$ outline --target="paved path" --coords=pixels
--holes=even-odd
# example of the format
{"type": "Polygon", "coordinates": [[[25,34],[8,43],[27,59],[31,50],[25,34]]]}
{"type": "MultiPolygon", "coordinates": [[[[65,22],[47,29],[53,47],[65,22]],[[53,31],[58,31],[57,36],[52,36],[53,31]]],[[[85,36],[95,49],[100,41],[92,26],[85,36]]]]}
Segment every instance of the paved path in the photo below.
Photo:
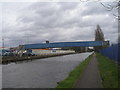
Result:
{"type": "Polygon", "coordinates": [[[98,68],[97,62],[95,54],[94,55],[92,58],[92,59],[86,68],[82,75],[78,80],[75,86],[75,88],[102,88],[102,83],[101,78],[99,73],[98,68]]]}

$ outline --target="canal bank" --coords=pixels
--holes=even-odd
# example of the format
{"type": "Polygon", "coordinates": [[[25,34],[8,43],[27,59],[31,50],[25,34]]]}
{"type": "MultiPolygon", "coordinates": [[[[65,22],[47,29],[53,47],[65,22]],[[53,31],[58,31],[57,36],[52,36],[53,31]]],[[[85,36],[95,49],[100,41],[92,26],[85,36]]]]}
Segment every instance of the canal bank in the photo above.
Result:
{"type": "Polygon", "coordinates": [[[119,67],[118,63],[114,62],[106,57],[100,54],[96,53],[97,54],[92,55],[85,60],[80,63],[72,72],[70,72],[68,77],[62,81],[58,83],[58,86],[54,89],[59,88],[120,88],[119,86],[120,80],[120,73],[119,75],[120,69],[120,65],[119,67]]]}
{"type": "Polygon", "coordinates": [[[83,61],[72,71],[71,71],[66,79],[58,83],[58,87],[57,85],[56,89],[59,88],[75,88],[77,83],[78,84],[79,84],[78,81],[82,76],[83,73],[86,68],[91,61],[91,60],[93,56],[93,54],[88,57],[83,61]],[[78,78],[79,78],[79,79],[78,80],[78,78]]]}
{"type": "Polygon", "coordinates": [[[21,56],[23,57],[15,56],[3,56],[2,59],[2,64],[7,64],[13,62],[25,61],[32,60],[45,58],[52,57],[60,56],[72,54],[75,54],[75,52],[69,52],[65,53],[45,53],[40,55],[34,56],[21,56]]]}

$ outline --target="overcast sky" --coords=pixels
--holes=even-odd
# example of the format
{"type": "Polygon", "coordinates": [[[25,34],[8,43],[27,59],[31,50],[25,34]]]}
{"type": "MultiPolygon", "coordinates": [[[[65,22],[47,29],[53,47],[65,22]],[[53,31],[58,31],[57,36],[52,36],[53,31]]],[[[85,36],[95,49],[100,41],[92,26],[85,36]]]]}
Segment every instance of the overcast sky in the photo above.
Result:
{"type": "Polygon", "coordinates": [[[16,46],[20,44],[33,43],[41,43],[46,41],[47,39],[51,42],[56,42],[75,41],[90,41],[94,40],[94,32],[96,28],[96,24],[97,26],[99,24],[105,36],[105,40],[109,40],[113,43],[117,43],[118,32],[117,21],[113,15],[113,13],[117,13],[117,10],[113,9],[112,11],[108,11],[98,2],[88,2],[84,3],[78,2],[20,2],[7,2],[5,3],[1,3],[0,6],[0,19],[2,19],[2,21],[0,21],[0,25],[2,25],[2,29],[1,27],[0,30],[2,30],[2,34],[4,38],[5,46],[8,47],[16,46]]]}

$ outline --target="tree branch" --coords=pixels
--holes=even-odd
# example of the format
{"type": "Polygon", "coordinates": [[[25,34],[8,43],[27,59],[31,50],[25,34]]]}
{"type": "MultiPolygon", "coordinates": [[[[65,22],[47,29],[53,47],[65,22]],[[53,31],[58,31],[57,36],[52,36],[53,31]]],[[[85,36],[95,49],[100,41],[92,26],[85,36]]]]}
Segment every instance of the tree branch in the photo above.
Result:
{"type": "Polygon", "coordinates": [[[111,11],[113,8],[113,6],[109,4],[106,5],[101,2],[100,2],[102,6],[103,6],[109,11],[111,11]]]}

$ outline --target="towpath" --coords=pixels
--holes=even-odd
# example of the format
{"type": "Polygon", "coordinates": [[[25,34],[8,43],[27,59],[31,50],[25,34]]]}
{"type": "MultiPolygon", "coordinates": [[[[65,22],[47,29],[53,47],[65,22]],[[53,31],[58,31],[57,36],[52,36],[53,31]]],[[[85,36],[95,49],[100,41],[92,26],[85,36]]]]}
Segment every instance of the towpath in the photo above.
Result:
{"type": "Polygon", "coordinates": [[[75,88],[102,88],[103,86],[102,87],[102,82],[99,72],[98,67],[98,63],[96,57],[96,55],[94,54],[91,61],[90,62],[84,71],[81,77],[80,77],[75,85],[75,88]]]}

